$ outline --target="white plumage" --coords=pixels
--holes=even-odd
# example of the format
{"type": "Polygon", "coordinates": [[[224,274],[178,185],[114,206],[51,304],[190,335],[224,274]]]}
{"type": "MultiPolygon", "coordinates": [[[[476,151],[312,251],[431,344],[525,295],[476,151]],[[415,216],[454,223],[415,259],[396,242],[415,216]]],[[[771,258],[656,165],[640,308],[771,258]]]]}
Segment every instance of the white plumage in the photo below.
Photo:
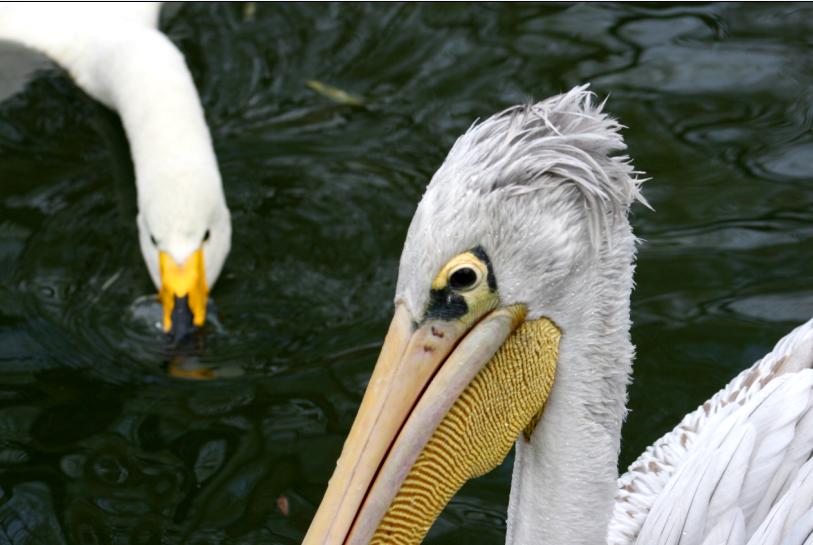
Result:
{"type": "Polygon", "coordinates": [[[130,144],[135,171],[139,213],[137,221],[141,251],[154,283],[160,288],[159,251],[165,252],[181,265],[200,247],[204,252],[206,283],[211,287],[218,277],[230,248],[231,223],[211,138],[193,80],[181,53],[157,28],[160,3],[0,3],[0,40],[13,41],[43,52],[65,68],[84,91],[119,113],[130,144]]]}
{"type": "Polygon", "coordinates": [[[619,488],[607,541],[612,545],[638,543],[714,545],[719,544],[803,544],[809,539],[813,514],[813,460],[813,323],[813,319],[784,337],[769,354],[741,373],[711,399],[686,416],[676,428],[649,447],[619,480],[619,488]]]}

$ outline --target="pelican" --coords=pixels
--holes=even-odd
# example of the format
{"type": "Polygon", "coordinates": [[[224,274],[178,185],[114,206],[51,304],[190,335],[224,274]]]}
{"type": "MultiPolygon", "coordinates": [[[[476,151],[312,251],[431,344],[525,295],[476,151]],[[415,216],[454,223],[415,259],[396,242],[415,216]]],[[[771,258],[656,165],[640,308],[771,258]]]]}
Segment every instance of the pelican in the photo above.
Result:
{"type": "Polygon", "coordinates": [[[309,545],[413,544],[421,541],[447,502],[465,482],[498,466],[516,443],[516,453],[508,511],[506,544],[521,545],[808,544],[813,543],[813,410],[813,320],[783,338],[773,350],[648,448],[620,479],[616,464],[634,351],[630,338],[630,305],[636,244],[627,216],[634,202],[646,203],[640,191],[643,180],[626,155],[619,124],[606,114],[585,85],[535,104],[514,107],[476,124],[458,139],[427,187],[409,228],[400,262],[393,318],[359,410],[322,501],[303,543],[309,545]]]}
{"type": "Polygon", "coordinates": [[[209,291],[219,276],[231,245],[231,222],[211,138],[191,75],[179,50],[158,29],[159,3],[89,3],[59,4],[1,3],[0,8],[0,40],[13,41],[46,54],[67,70],[78,86],[101,103],[118,112],[129,141],[135,171],[138,207],[137,222],[140,249],[163,306],[163,329],[178,337],[204,323],[209,291]]]}

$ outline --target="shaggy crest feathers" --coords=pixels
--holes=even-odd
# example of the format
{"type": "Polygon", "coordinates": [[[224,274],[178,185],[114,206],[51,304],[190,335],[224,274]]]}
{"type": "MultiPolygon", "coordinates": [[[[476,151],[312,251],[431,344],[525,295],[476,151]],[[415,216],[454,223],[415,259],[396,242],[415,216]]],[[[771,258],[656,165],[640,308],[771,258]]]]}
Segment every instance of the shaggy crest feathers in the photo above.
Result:
{"type": "Polygon", "coordinates": [[[618,218],[625,217],[632,203],[637,201],[651,208],[639,189],[646,179],[639,177],[642,173],[634,170],[627,155],[618,155],[627,148],[620,134],[621,124],[603,112],[604,102],[595,103],[595,94],[588,90],[589,83],[534,104],[515,106],[475,124],[457,140],[432,180],[453,179],[466,184],[474,191],[481,193],[504,190],[515,196],[542,189],[551,190],[555,188],[578,191],[589,219],[590,238],[596,248],[606,228],[618,218]]]}

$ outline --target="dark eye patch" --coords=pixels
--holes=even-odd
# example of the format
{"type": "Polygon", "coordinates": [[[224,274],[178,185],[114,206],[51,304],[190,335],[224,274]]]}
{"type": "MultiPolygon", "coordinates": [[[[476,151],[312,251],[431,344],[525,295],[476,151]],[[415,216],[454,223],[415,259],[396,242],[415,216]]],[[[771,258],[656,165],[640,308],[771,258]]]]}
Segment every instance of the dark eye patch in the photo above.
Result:
{"type": "Polygon", "coordinates": [[[456,270],[449,276],[449,286],[455,290],[461,290],[469,288],[477,281],[477,274],[475,270],[469,267],[463,267],[456,270]]]}
{"type": "Polygon", "coordinates": [[[454,293],[447,287],[437,290],[434,289],[430,291],[430,299],[424,317],[425,320],[432,319],[451,320],[460,318],[468,313],[468,306],[463,296],[454,293]]]}

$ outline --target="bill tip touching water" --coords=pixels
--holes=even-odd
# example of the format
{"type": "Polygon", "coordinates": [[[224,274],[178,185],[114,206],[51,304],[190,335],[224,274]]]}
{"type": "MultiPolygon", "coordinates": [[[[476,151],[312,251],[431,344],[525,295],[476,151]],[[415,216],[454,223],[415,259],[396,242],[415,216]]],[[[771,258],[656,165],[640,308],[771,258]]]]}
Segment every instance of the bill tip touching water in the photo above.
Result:
{"type": "Polygon", "coordinates": [[[505,541],[512,544],[685,544],[738,543],[797,543],[810,518],[813,496],[800,493],[813,482],[813,431],[806,416],[813,402],[813,320],[795,330],[764,357],[647,450],[619,480],[617,461],[634,350],[629,332],[636,240],[626,216],[634,202],[646,203],[640,192],[642,179],[626,155],[620,127],[584,85],[536,104],[514,107],[478,123],[458,139],[429,184],[413,217],[402,252],[395,297],[395,312],[373,374],[326,491],[305,538],[304,545],[419,544],[448,501],[465,482],[496,467],[517,443],[505,541]]]}
{"type": "Polygon", "coordinates": [[[231,222],[217,162],[200,100],[182,54],[158,29],[159,3],[113,4],[4,4],[0,5],[0,40],[12,41],[43,52],[65,68],[84,91],[119,114],[129,142],[136,179],[138,214],[136,221],[142,255],[162,305],[162,329],[178,340],[204,324],[210,289],[216,282],[230,249],[231,241],[231,222]]]}

